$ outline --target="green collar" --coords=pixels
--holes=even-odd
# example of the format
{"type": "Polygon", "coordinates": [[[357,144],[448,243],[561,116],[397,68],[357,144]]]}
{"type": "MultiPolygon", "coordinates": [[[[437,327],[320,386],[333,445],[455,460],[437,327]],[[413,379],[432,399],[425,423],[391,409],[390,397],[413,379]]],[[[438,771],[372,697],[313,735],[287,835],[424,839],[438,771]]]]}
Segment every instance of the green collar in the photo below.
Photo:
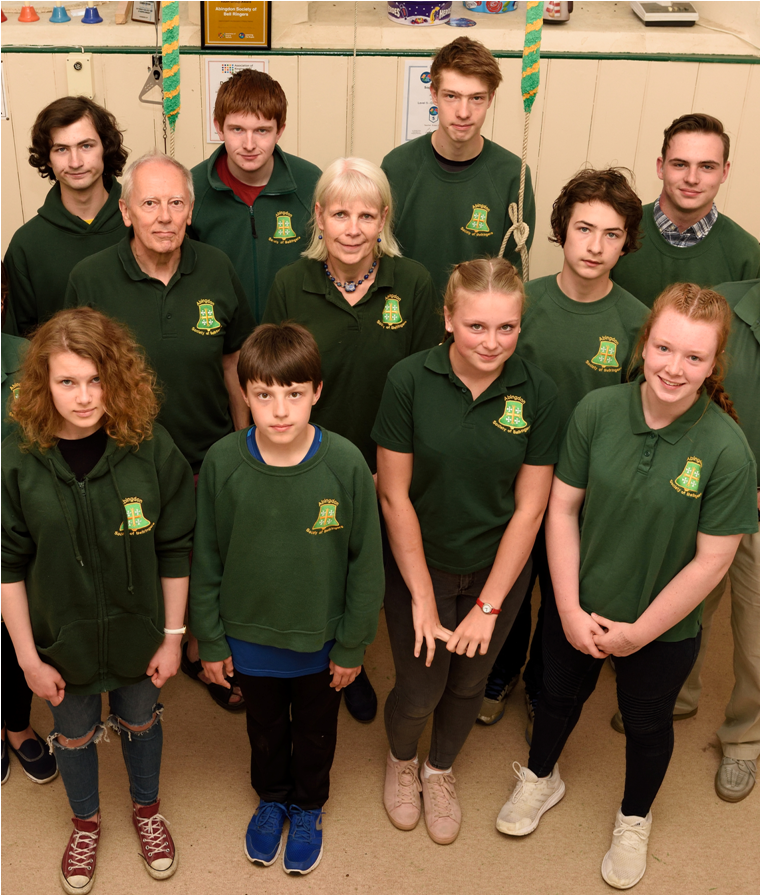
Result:
{"type": "MultiPolygon", "coordinates": [[[[273,152],[274,166],[269,180],[262,190],[260,195],[278,195],[291,193],[296,191],[297,187],[286,158],[280,147],[276,145],[273,152]]],[[[222,182],[216,170],[216,162],[220,155],[226,152],[225,144],[221,144],[207,161],[207,176],[211,187],[218,191],[227,191],[232,192],[231,188],[222,182]]]]}
{"type": "MultiPolygon", "coordinates": [[[[139,266],[130,245],[131,240],[134,235],[134,231],[131,227],[127,236],[117,244],[117,253],[126,273],[132,281],[149,280],[155,279],[144,272],[139,266]]],[[[172,285],[179,276],[192,273],[195,267],[197,256],[191,239],[186,236],[183,241],[181,248],[181,257],[177,270],[171,279],[168,285],[172,285]]]]}
{"type": "Polygon", "coordinates": [[[378,266],[375,278],[370,288],[364,297],[354,306],[350,306],[337,291],[326,274],[323,266],[323,262],[312,259],[304,259],[304,274],[302,288],[304,292],[323,296],[340,307],[350,310],[366,303],[377,289],[392,288],[394,284],[394,258],[389,256],[382,256],[378,261],[378,266]]]}
{"type": "MultiPolygon", "coordinates": [[[[706,392],[702,391],[696,403],[686,412],[666,427],[655,431],[658,437],[662,438],[670,444],[676,444],[692,427],[696,425],[705,413],[710,400],[706,392]]],[[[632,385],[629,412],[630,423],[633,435],[654,432],[645,421],[641,397],[641,385],[644,381],[644,375],[640,374],[632,385]]]]}
{"type": "MultiPolygon", "coordinates": [[[[505,363],[501,372],[494,381],[474,402],[480,402],[501,394],[511,387],[516,386],[526,381],[527,374],[524,362],[514,353],[505,363]]],[[[463,389],[467,388],[459,379],[454,372],[450,360],[449,350],[454,338],[450,335],[443,343],[430,349],[426,357],[424,367],[435,373],[448,376],[449,380],[459,388],[463,389]]]]}

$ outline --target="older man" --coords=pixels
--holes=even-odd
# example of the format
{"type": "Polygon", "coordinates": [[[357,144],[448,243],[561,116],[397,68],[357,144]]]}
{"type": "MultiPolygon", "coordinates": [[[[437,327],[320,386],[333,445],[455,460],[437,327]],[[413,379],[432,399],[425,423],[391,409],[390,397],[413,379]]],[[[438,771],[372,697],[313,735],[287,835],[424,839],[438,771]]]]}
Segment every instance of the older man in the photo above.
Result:
{"type": "Polygon", "coordinates": [[[193,211],[193,183],[189,170],[172,158],[153,151],[131,164],[123,180],[120,207],[129,234],[119,243],[80,262],[71,272],[66,297],[66,307],[89,305],[129,326],[156,372],[163,399],[159,420],[168,430],[196,473],[209,447],[234,428],[243,428],[250,419],[237,382],[237,361],[240,346],[254,327],[245,293],[227,256],[219,249],[192,240],[184,235],[193,211]]]}

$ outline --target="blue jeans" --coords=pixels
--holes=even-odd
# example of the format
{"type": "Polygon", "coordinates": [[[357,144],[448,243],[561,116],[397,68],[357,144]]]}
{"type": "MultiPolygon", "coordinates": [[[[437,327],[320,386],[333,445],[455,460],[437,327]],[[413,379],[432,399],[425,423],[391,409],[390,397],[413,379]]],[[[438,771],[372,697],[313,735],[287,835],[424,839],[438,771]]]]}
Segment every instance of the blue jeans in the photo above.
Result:
{"type": "Polygon", "coordinates": [[[67,693],[58,707],[48,703],[54,718],[54,726],[47,743],[57,749],[56,757],[72,811],[77,818],[87,819],[99,812],[99,800],[97,742],[106,735],[106,725],[119,733],[133,803],[145,806],[152,805],[158,799],[159,779],[163,740],[161,721],[163,706],[157,702],[161,691],[147,677],[143,682],[109,691],[111,713],[104,724],[101,720],[101,694],[75,695],[67,693]],[[80,747],[64,747],[58,740],[58,734],[72,741],[91,734],[92,738],[80,747]],[[125,724],[139,729],[153,720],[153,724],[142,732],[130,731],[125,724]]]}

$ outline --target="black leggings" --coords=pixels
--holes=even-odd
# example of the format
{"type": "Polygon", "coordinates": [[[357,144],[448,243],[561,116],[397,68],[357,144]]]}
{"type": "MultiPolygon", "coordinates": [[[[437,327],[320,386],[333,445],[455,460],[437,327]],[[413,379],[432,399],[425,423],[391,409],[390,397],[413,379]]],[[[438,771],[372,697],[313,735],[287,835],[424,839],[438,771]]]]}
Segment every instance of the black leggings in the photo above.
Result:
{"type": "Polygon", "coordinates": [[[28,686],[23,672],[18,663],[12,641],[4,622],[2,622],[2,712],[3,724],[9,731],[18,732],[24,731],[30,725],[30,715],[33,692],[28,686]]]}
{"type": "MultiPolygon", "coordinates": [[[[618,701],[626,733],[626,778],[621,812],[625,815],[646,817],[665,776],[673,749],[673,712],[677,696],[695,661],[700,647],[700,632],[696,637],[674,642],[654,641],[627,657],[615,657],[618,701]]],[[[545,604],[543,643],[544,667],[543,684],[538,703],[528,766],[538,777],[550,774],[579,718],[584,704],[595,688],[604,660],[594,658],[573,648],[565,637],[556,606],[552,600],[545,604]]]]}

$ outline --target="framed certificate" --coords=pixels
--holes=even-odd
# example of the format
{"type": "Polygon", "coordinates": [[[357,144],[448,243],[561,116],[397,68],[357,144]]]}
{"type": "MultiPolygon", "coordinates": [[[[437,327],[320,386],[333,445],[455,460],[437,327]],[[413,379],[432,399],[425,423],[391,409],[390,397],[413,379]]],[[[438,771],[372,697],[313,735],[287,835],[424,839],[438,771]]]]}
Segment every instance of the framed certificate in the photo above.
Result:
{"type": "Polygon", "coordinates": [[[202,2],[201,31],[201,45],[205,48],[257,48],[270,49],[271,35],[271,2],[265,0],[237,3],[208,1],[202,2]]]}

